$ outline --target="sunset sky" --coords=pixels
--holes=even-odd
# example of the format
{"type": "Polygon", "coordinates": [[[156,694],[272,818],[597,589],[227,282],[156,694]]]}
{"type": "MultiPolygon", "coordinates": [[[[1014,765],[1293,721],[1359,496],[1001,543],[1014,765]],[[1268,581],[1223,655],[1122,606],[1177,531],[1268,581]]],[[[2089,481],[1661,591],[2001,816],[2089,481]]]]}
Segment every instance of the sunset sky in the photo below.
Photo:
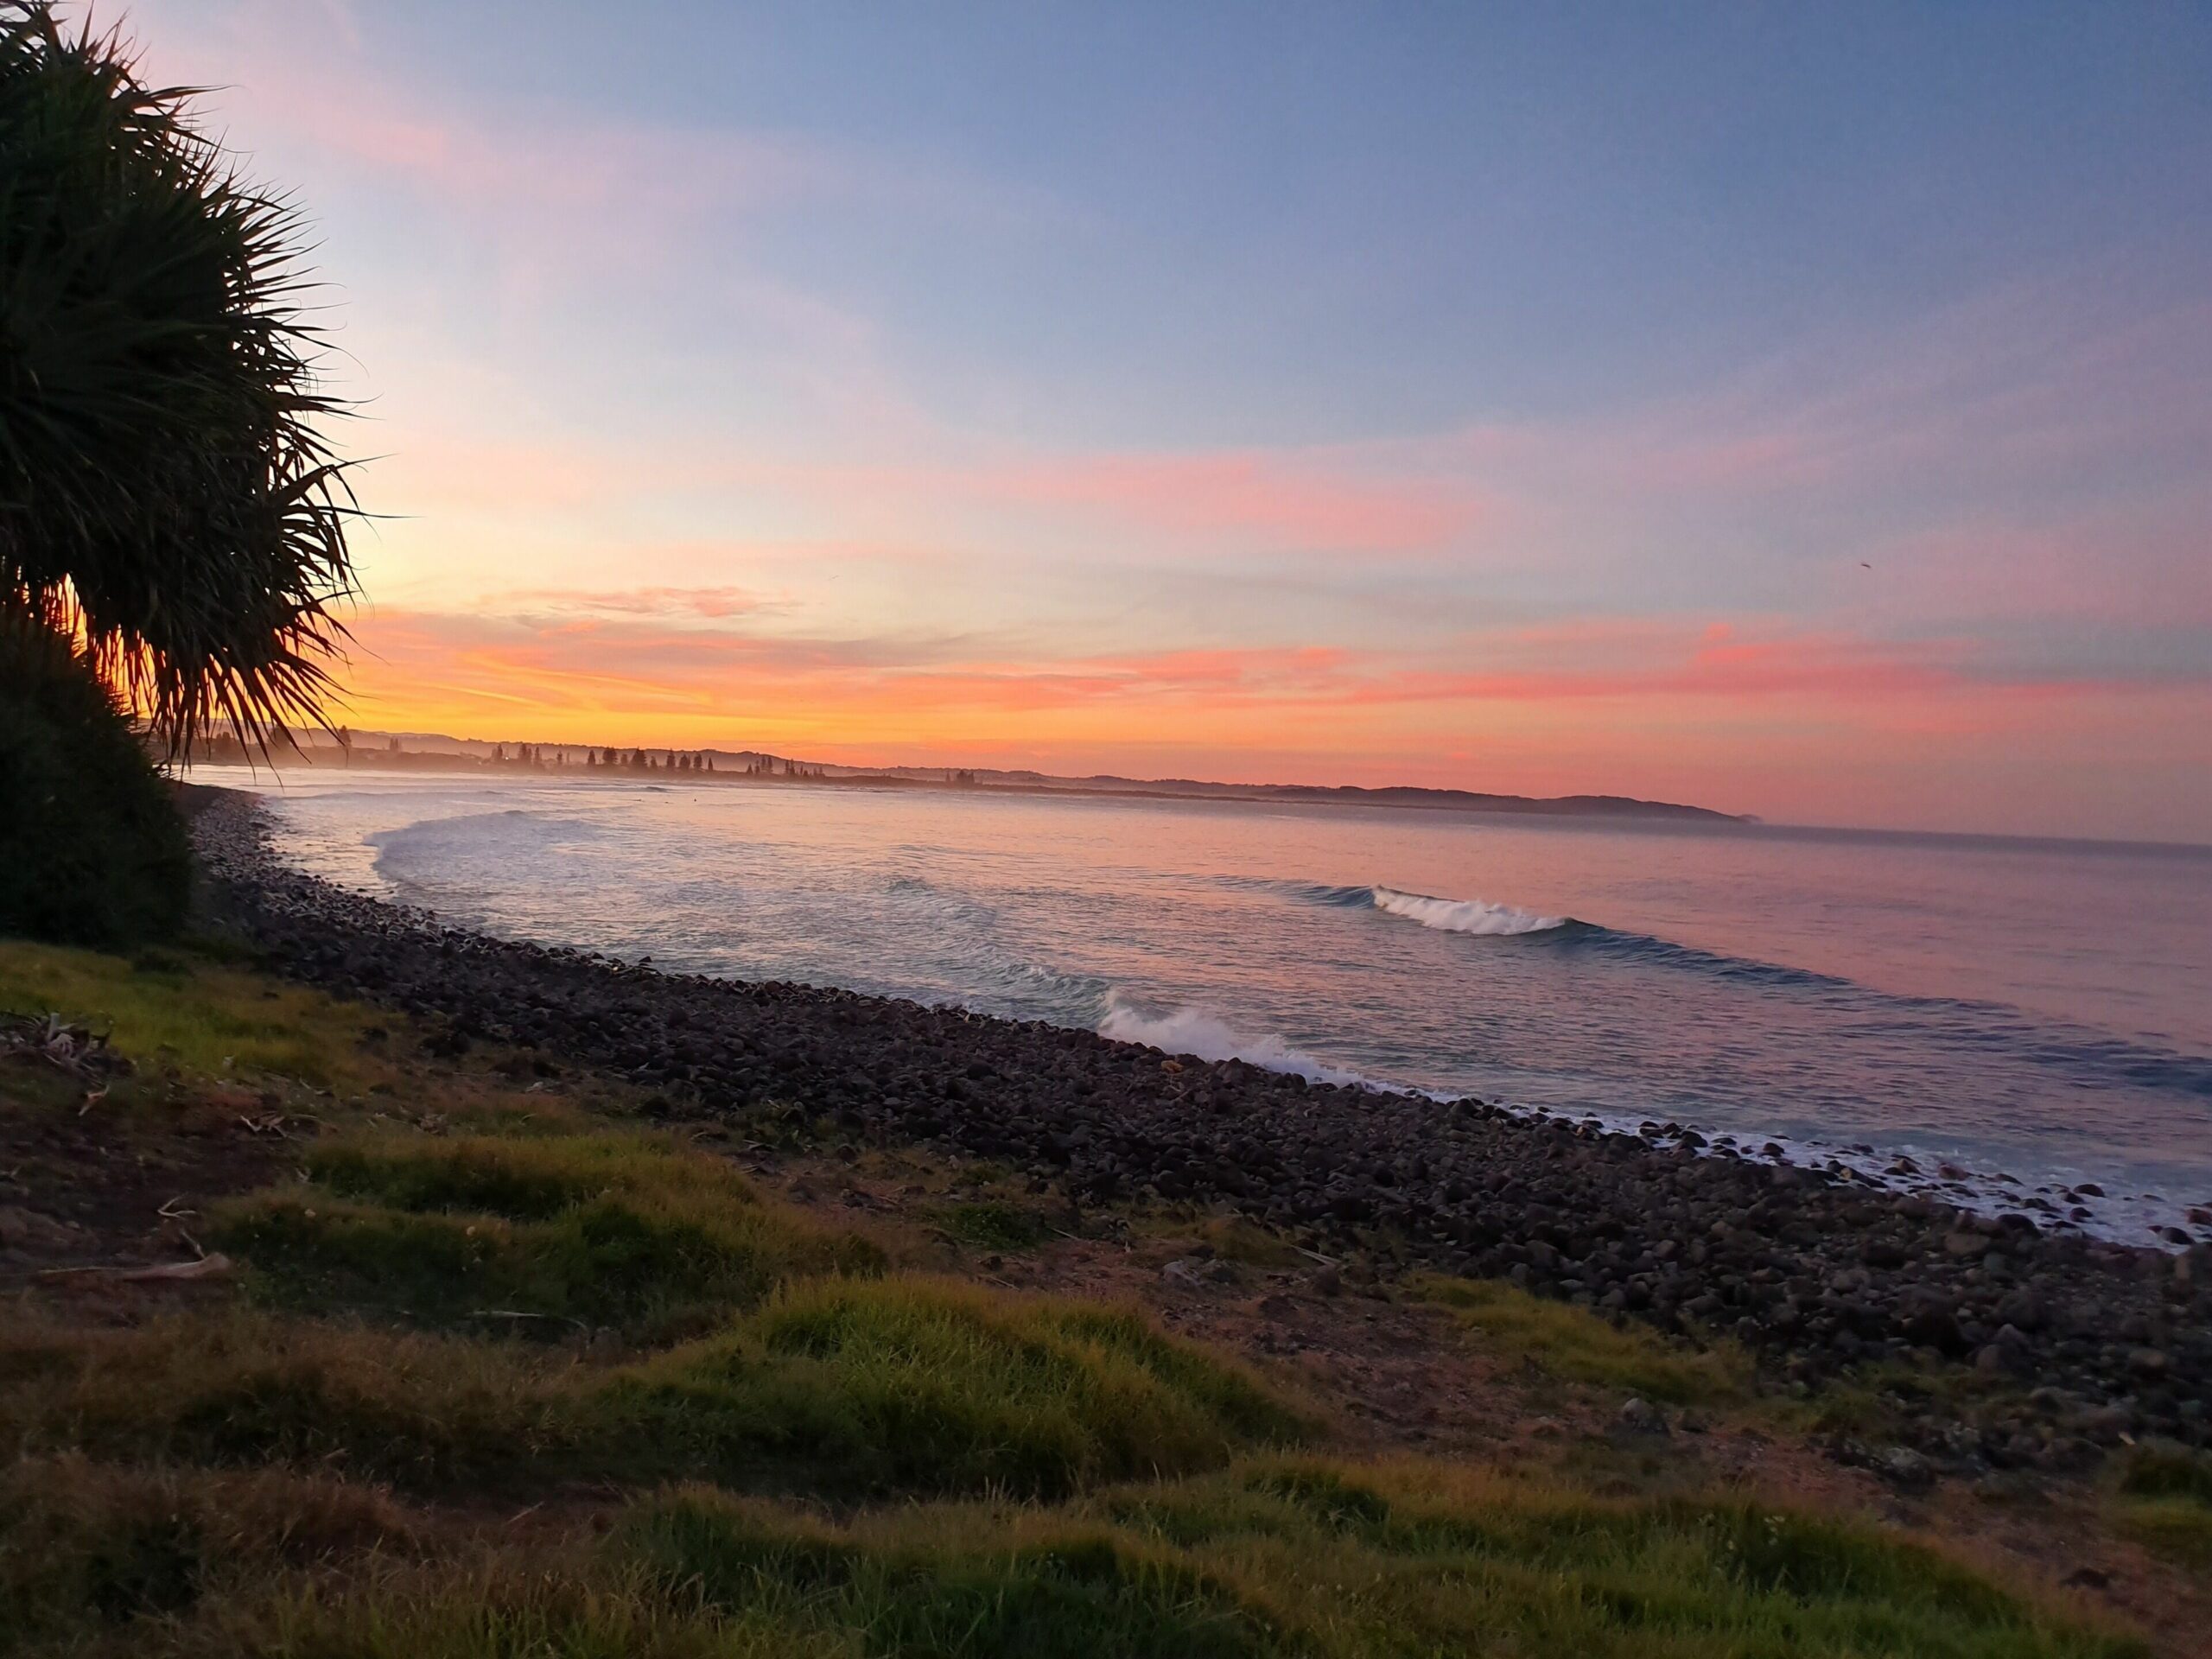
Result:
{"type": "Polygon", "coordinates": [[[341,389],[366,405],[348,433],[365,505],[390,517],[363,537],[351,722],[495,739],[764,747],[821,759],[1664,797],[1791,821],[2212,840],[2212,10],[2200,6],[888,5],[135,0],[128,14],[151,79],[210,84],[221,130],[315,219],[341,389]]]}

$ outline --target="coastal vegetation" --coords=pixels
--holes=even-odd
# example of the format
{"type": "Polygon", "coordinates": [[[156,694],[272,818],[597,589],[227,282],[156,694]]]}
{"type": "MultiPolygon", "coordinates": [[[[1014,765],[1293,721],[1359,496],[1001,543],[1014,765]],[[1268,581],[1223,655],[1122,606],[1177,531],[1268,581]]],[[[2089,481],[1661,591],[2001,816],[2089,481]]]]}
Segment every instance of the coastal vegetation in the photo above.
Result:
{"type": "Polygon", "coordinates": [[[217,722],[264,751],[289,721],[320,721],[345,632],[336,610],[353,586],[346,531],[356,510],[326,429],[342,407],[321,389],[297,209],[245,178],[194,116],[191,92],[143,83],[119,34],[66,25],[46,0],[0,3],[0,928],[54,939],[111,944],[172,932],[185,903],[182,833],[124,714],[143,719],[148,744],[180,751],[217,722]]]}
{"type": "Polygon", "coordinates": [[[325,428],[343,408],[321,388],[300,213],[281,196],[245,179],[195,116],[191,91],[146,85],[119,34],[66,25],[46,0],[8,0],[0,14],[0,282],[6,309],[0,382],[0,600],[75,641],[89,665],[146,715],[159,739],[180,747],[218,721],[254,741],[286,719],[318,720],[343,632],[334,609],[353,588],[346,533],[354,509],[325,428]]]}
{"type": "MultiPolygon", "coordinates": [[[[1046,1201],[957,1159],[899,1160],[909,1211],[823,1201],[836,1140],[772,1103],[735,1122],[685,1116],[638,1084],[485,1043],[460,1056],[408,1017],[292,988],[197,944],[134,959],[0,942],[0,1005],[84,1034],[73,1048],[18,1039],[2,1062],[0,1421],[0,1653],[397,1655],[1747,1655],[2116,1656],[2152,1650],[2089,1610],[1885,1516],[1886,1504],[1654,1465],[1655,1445],[1616,1449],[1604,1415],[1623,1391],[1723,1413],[1758,1386],[1741,1357],[1622,1329],[1587,1311],[1461,1281],[1371,1287],[1329,1319],[1355,1330],[1378,1311],[1430,1325],[1437,1376],[1492,1366],[1509,1411],[1600,1414],[1594,1432],[1423,1452],[1362,1430],[1363,1402],[1320,1370],[1171,1332],[1135,1277],[1053,1279],[1056,1249],[1105,1274],[1129,1251],[1197,1250],[1220,1272],[1292,1284],[1313,1262],[1251,1222],[1134,1204],[1097,1245],[1039,1222],[1046,1201]],[[1019,1288],[992,1270],[1009,1249],[1033,1269],[1019,1288]]],[[[2115,1528],[2159,1529],[2168,1508],[2200,1500],[2196,1462],[2141,1462],[2113,1498],[2115,1528]]]]}
{"type": "Polygon", "coordinates": [[[1450,1311],[1457,1323],[1484,1338],[1510,1345],[1532,1365],[1568,1381],[1620,1389],[1658,1402],[1707,1407],[1741,1402],[1751,1393],[1754,1374],[1751,1357],[1726,1341],[1696,1346],[1664,1340],[1646,1328],[1595,1320],[1570,1305],[1536,1297],[1506,1281],[1433,1279],[1421,1281],[1418,1290],[1450,1311]]]}
{"type": "Polygon", "coordinates": [[[79,659],[64,639],[0,603],[0,929],[70,943],[111,946],[174,934],[184,919],[191,874],[185,832],[168,792],[107,689],[79,659]]]}

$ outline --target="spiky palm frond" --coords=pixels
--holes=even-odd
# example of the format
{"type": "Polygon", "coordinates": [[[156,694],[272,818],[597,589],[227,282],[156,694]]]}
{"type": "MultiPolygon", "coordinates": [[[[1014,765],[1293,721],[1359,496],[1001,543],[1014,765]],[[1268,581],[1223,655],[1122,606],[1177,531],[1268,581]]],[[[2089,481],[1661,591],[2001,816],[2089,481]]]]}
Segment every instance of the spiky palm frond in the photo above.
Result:
{"type": "Polygon", "coordinates": [[[345,411],[318,387],[319,334],[304,311],[300,214],[291,202],[252,188],[188,113],[199,89],[146,86],[118,35],[65,28],[48,0],[0,0],[0,599],[79,638],[90,659],[174,748],[219,725],[263,745],[288,723],[319,720],[346,635],[334,609],[354,591],[346,531],[359,511],[320,423],[345,411]]]}

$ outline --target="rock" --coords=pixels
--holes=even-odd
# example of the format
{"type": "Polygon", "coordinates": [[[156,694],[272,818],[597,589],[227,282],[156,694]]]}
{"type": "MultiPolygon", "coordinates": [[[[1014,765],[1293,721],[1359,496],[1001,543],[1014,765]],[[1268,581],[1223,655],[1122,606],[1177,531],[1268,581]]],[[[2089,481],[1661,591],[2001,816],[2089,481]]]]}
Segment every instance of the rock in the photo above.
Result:
{"type": "Polygon", "coordinates": [[[2135,1414],[2129,1408],[2118,1403],[2088,1408],[2072,1414],[2067,1421],[2068,1427],[2099,1444],[2111,1444],[2133,1430],[2135,1414]]]}
{"type": "Polygon", "coordinates": [[[1632,1397],[1624,1403],[1615,1421],[1620,1429],[1629,1433],[1664,1436],[1669,1432],[1664,1414],[1653,1405],[1639,1397],[1632,1397]]]}
{"type": "Polygon", "coordinates": [[[1923,1491],[1933,1486],[1936,1478],[1936,1466],[1924,1454],[1908,1447],[1894,1446],[1881,1452],[1875,1460],[1875,1471],[1904,1491],[1923,1491]]]}
{"type": "Polygon", "coordinates": [[[1977,1232],[1957,1230],[1945,1235],[1943,1247],[1947,1255],[1955,1259],[1970,1260],[1983,1255],[1991,1249],[1993,1241],[1987,1236],[1977,1232]]]}
{"type": "Polygon", "coordinates": [[[1885,1236],[1877,1235],[1867,1237],[1861,1245],[1860,1257],[1868,1266],[1878,1269],[1889,1270],[1903,1267],[1909,1259],[1909,1254],[1899,1242],[1885,1236]]]}
{"type": "Polygon", "coordinates": [[[2171,1357],[2164,1351],[2148,1347],[2138,1347],[2128,1353],[2128,1368],[2139,1376],[2149,1378],[2163,1378],[2171,1368],[2171,1357]]]}

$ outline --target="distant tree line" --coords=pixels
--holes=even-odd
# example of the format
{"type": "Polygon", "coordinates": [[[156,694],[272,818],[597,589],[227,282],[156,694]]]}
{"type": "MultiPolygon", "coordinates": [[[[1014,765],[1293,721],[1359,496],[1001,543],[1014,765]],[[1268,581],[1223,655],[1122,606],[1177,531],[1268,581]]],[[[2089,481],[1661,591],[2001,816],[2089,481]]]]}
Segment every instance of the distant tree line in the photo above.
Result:
{"type": "MultiPolygon", "coordinates": [[[[489,766],[504,769],[696,774],[734,778],[821,780],[829,775],[826,766],[767,754],[737,757],[743,764],[731,766],[711,752],[656,748],[494,742],[488,755],[463,749],[406,749],[397,734],[358,742],[350,728],[331,728],[341,765],[353,765],[357,754],[375,757],[363,764],[393,763],[393,757],[410,767],[489,766]]],[[[235,730],[220,730],[197,737],[186,758],[194,765],[240,765],[263,759],[258,744],[243,740],[235,730]]],[[[279,725],[271,728],[281,742],[298,747],[312,762],[315,746],[309,735],[279,725]]],[[[947,782],[973,785],[977,779],[973,771],[947,772],[947,782]]]]}
{"type": "Polygon", "coordinates": [[[585,765],[594,768],[617,768],[642,772],[655,770],[713,772],[716,770],[712,755],[703,752],[655,751],[640,748],[625,750],[607,748],[587,748],[585,765]]]}

